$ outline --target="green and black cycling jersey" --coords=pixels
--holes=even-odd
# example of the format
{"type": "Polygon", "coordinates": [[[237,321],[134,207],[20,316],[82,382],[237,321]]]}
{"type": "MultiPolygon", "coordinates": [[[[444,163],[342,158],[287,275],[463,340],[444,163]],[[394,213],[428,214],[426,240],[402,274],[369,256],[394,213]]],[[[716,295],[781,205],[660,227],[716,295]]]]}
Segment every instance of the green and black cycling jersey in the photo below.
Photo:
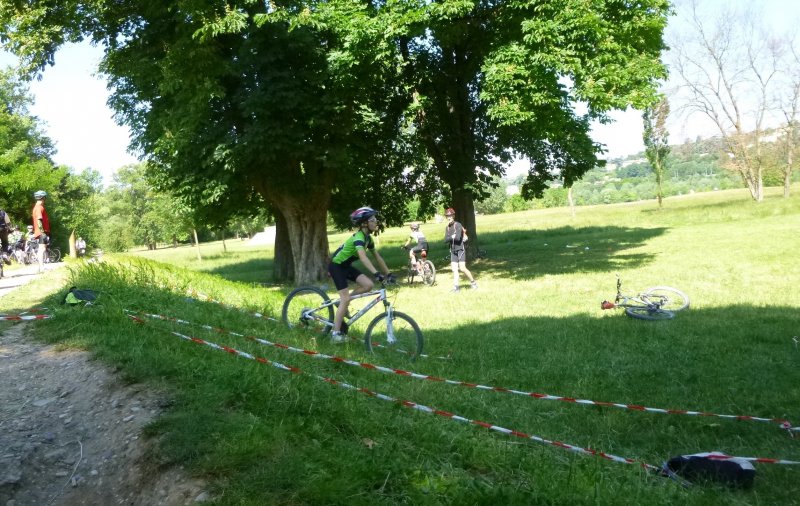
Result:
{"type": "Polygon", "coordinates": [[[374,242],[369,234],[365,234],[363,230],[359,230],[344,242],[334,253],[331,262],[343,266],[349,266],[355,261],[359,259],[357,249],[366,249],[372,251],[375,247],[374,242]]]}

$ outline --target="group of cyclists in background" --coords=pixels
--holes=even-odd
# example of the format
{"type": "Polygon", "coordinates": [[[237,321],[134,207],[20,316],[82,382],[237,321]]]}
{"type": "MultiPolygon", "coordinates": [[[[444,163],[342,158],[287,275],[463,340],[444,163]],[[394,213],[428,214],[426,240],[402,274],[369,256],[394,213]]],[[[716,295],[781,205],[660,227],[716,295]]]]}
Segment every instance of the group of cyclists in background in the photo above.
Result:
{"type": "Polygon", "coordinates": [[[9,216],[4,210],[0,210],[0,243],[2,250],[0,254],[0,278],[3,274],[2,265],[10,265],[13,260],[21,264],[39,263],[39,272],[42,272],[44,263],[56,262],[60,260],[61,254],[58,248],[49,248],[50,236],[50,223],[45,207],[47,192],[40,190],[33,194],[35,202],[32,212],[32,224],[27,226],[24,231],[12,224],[9,216]]]}

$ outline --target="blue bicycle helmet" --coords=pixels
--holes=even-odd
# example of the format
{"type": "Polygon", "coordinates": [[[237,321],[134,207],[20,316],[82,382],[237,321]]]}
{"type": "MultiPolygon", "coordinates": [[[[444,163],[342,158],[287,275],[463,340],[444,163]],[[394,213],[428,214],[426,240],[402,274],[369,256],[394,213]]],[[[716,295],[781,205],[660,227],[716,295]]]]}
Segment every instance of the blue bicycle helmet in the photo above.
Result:
{"type": "Polygon", "coordinates": [[[357,226],[361,224],[371,218],[378,215],[378,211],[375,210],[369,207],[361,207],[351,213],[350,218],[352,223],[357,226]]]}
{"type": "Polygon", "coordinates": [[[47,197],[47,193],[44,191],[42,190],[38,190],[40,191],[37,191],[33,194],[34,198],[38,200],[43,198],[47,197]]]}

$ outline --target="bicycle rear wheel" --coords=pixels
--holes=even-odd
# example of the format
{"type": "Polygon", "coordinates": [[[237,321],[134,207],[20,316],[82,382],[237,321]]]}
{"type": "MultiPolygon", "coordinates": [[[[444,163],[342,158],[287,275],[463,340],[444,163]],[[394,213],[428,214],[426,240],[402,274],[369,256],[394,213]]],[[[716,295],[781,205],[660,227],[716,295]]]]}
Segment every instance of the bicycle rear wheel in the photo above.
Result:
{"type": "Polygon", "coordinates": [[[372,352],[375,347],[385,345],[407,355],[413,362],[422,353],[424,342],[422,333],[416,322],[410,316],[394,310],[391,322],[387,314],[380,314],[372,320],[367,328],[365,335],[365,344],[367,352],[372,352]],[[391,323],[391,332],[388,324],[391,323]]]}
{"type": "Polygon", "coordinates": [[[59,248],[55,247],[53,248],[49,248],[49,250],[52,254],[52,258],[54,258],[55,259],[51,262],[56,262],[60,261],[61,257],[61,252],[59,248]]]}
{"type": "Polygon", "coordinates": [[[686,308],[690,305],[689,297],[684,293],[678,289],[666,286],[659,286],[647,289],[643,294],[651,301],[659,303],[661,308],[672,312],[676,312],[686,308]]]}
{"type": "Polygon", "coordinates": [[[673,319],[674,315],[673,311],[662,309],[656,309],[645,306],[636,306],[632,307],[626,307],[625,311],[627,315],[633,318],[652,321],[673,319]]]}
{"type": "Polygon", "coordinates": [[[416,274],[416,270],[412,267],[413,266],[409,263],[407,267],[407,282],[408,284],[412,284],[415,276],[416,274]]]}
{"type": "Polygon", "coordinates": [[[299,287],[292,291],[286,298],[282,307],[281,320],[290,327],[310,330],[327,334],[331,331],[334,317],[334,306],[320,307],[331,299],[322,289],[314,287],[299,287]]]}
{"type": "Polygon", "coordinates": [[[421,266],[421,274],[422,280],[425,285],[431,286],[435,283],[436,270],[434,264],[429,260],[425,260],[421,266]]]}
{"type": "Polygon", "coordinates": [[[44,262],[47,263],[55,263],[58,261],[59,255],[58,255],[52,250],[49,249],[45,251],[44,258],[44,262]]]}

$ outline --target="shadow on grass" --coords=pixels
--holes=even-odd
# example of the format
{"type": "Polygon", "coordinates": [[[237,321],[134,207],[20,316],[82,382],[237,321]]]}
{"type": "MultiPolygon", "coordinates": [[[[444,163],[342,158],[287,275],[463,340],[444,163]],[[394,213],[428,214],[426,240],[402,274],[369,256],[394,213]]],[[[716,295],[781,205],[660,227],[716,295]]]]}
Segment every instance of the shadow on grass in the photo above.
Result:
{"type": "MultiPolygon", "coordinates": [[[[223,265],[207,271],[207,272],[218,275],[226,280],[238,282],[244,282],[260,284],[264,283],[273,284],[273,266],[274,262],[272,258],[265,257],[258,259],[252,259],[240,262],[223,265]]],[[[224,258],[223,254],[214,256],[224,258]]]]}
{"type": "MultiPolygon", "coordinates": [[[[644,245],[647,241],[664,233],[666,228],[634,228],[610,226],[606,227],[565,227],[541,231],[515,230],[498,233],[487,232],[480,235],[480,249],[486,252],[485,258],[475,260],[467,259],[468,267],[474,264],[482,273],[491,273],[500,277],[523,280],[532,279],[543,275],[570,272],[579,272],[619,270],[629,266],[639,266],[653,260],[653,255],[631,251],[644,245]],[[502,255],[494,255],[493,250],[502,250],[502,255]]],[[[445,245],[435,244],[429,255],[440,270],[449,268],[449,251],[445,245]]]]}
{"type": "MultiPolygon", "coordinates": [[[[629,251],[645,245],[647,241],[664,233],[667,228],[634,228],[611,226],[607,227],[565,227],[540,231],[514,230],[497,233],[488,232],[480,234],[480,249],[487,252],[486,257],[475,261],[468,259],[468,267],[474,264],[483,272],[516,279],[531,279],[544,275],[557,273],[619,270],[631,266],[639,266],[653,260],[653,255],[629,251]],[[503,255],[494,256],[493,250],[502,249],[503,255]]],[[[273,258],[264,257],[218,267],[208,271],[232,281],[273,284],[273,258]]],[[[407,254],[396,248],[383,247],[381,253],[391,270],[401,276],[405,276],[407,254]]],[[[449,269],[449,250],[446,245],[432,240],[429,256],[439,270],[449,269]]]]}

